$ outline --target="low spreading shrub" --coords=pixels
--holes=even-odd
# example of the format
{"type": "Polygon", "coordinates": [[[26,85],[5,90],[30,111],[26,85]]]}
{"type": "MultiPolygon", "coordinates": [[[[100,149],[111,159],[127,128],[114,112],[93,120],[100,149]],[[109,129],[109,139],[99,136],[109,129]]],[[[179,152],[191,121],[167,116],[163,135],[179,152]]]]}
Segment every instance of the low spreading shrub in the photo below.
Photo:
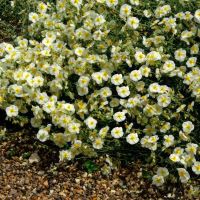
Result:
{"type": "Polygon", "coordinates": [[[0,108],[5,111],[7,115],[6,119],[23,126],[29,123],[39,131],[36,136],[41,142],[52,141],[60,148],[60,161],[70,160],[81,154],[88,156],[96,156],[99,152],[120,151],[120,148],[127,147],[127,154],[132,151],[132,156],[143,148],[147,149],[146,153],[160,166],[153,178],[153,183],[158,186],[162,185],[169,175],[178,173],[181,181],[185,183],[189,181],[191,175],[200,175],[199,146],[200,137],[198,131],[200,126],[198,109],[200,97],[200,70],[199,66],[200,10],[198,6],[198,1],[181,1],[115,0],[59,0],[55,3],[38,2],[37,12],[29,12],[28,38],[21,36],[16,38],[14,45],[5,42],[0,44],[0,108]]]}

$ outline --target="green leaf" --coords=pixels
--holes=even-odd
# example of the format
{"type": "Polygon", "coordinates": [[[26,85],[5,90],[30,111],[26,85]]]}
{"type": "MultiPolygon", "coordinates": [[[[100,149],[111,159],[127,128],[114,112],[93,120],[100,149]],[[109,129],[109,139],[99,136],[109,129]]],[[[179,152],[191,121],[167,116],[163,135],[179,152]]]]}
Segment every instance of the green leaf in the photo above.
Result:
{"type": "Polygon", "coordinates": [[[99,170],[99,166],[95,164],[95,163],[90,160],[87,160],[83,165],[87,172],[92,173],[98,170],[99,170]]]}
{"type": "Polygon", "coordinates": [[[142,172],[142,177],[151,181],[152,177],[152,173],[148,171],[144,170],[142,172]]]}

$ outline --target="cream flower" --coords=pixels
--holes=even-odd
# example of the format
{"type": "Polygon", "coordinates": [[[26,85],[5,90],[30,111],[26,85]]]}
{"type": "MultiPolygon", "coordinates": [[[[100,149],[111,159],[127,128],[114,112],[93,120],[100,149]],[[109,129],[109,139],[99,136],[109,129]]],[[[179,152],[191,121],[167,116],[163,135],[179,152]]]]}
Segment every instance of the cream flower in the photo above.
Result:
{"type": "Polygon", "coordinates": [[[199,50],[199,44],[195,44],[191,47],[190,52],[192,54],[198,54],[199,50]]]}
{"type": "Polygon", "coordinates": [[[6,113],[8,117],[14,117],[18,116],[18,107],[14,105],[12,105],[6,108],[6,113]]]}
{"type": "Polygon", "coordinates": [[[116,88],[117,90],[118,95],[123,98],[125,98],[129,96],[130,95],[130,91],[128,86],[121,86],[123,87],[118,87],[116,88]]]}
{"type": "Polygon", "coordinates": [[[199,9],[197,10],[196,10],[194,15],[195,19],[199,24],[200,22],[200,9],[199,9]]]}
{"type": "Polygon", "coordinates": [[[151,11],[149,10],[144,10],[143,13],[146,18],[150,18],[152,15],[151,11]]]}
{"type": "Polygon", "coordinates": [[[130,108],[132,108],[136,106],[140,103],[140,99],[137,97],[133,97],[135,98],[129,98],[127,103],[127,107],[130,108]]]}
{"type": "Polygon", "coordinates": [[[164,183],[164,177],[159,175],[154,175],[152,179],[153,180],[153,184],[159,187],[160,185],[161,187],[164,183]]]}
{"type": "Polygon", "coordinates": [[[193,143],[189,143],[186,145],[186,149],[185,149],[187,153],[192,155],[196,155],[197,151],[198,145],[193,143]]]}
{"type": "Polygon", "coordinates": [[[149,75],[151,71],[151,69],[147,66],[142,66],[142,68],[141,66],[139,70],[141,71],[142,75],[142,76],[147,77],[149,77],[149,75]]]}
{"type": "Polygon", "coordinates": [[[43,105],[43,110],[48,113],[50,113],[54,111],[56,109],[55,104],[54,102],[49,101],[47,102],[43,105]]]}
{"type": "Polygon", "coordinates": [[[183,168],[177,168],[179,176],[180,179],[182,183],[187,183],[190,178],[190,176],[188,172],[189,171],[187,171],[183,168]]]}
{"type": "Polygon", "coordinates": [[[88,94],[89,90],[88,91],[88,87],[77,87],[77,91],[79,96],[83,96],[88,94]]]}
{"type": "Polygon", "coordinates": [[[136,82],[137,81],[141,80],[142,79],[142,75],[140,71],[141,70],[133,70],[130,74],[130,78],[131,80],[136,82]]]}
{"type": "Polygon", "coordinates": [[[46,92],[42,92],[44,93],[38,93],[36,99],[36,100],[38,103],[43,105],[45,103],[49,100],[48,96],[46,92]]]}
{"type": "Polygon", "coordinates": [[[100,94],[103,98],[107,98],[111,96],[112,94],[112,90],[108,87],[103,87],[105,88],[101,88],[100,93],[100,94]]]}
{"type": "Polygon", "coordinates": [[[169,122],[167,122],[160,128],[160,132],[165,133],[169,130],[171,126],[169,122]]]}
{"type": "Polygon", "coordinates": [[[128,17],[127,21],[127,25],[132,28],[135,29],[137,29],[139,26],[139,19],[135,17],[128,17]]]}
{"type": "Polygon", "coordinates": [[[155,93],[159,93],[160,91],[160,85],[157,83],[152,83],[151,85],[150,83],[149,90],[150,92],[155,93]]]}
{"type": "Polygon", "coordinates": [[[103,15],[98,15],[95,19],[95,25],[98,26],[99,26],[105,23],[106,21],[103,15]]]}
{"type": "Polygon", "coordinates": [[[193,164],[192,169],[195,174],[200,175],[200,162],[196,161],[198,162],[196,162],[193,164]]]}
{"type": "Polygon", "coordinates": [[[69,123],[68,128],[69,132],[72,133],[79,133],[80,131],[80,124],[79,123],[71,122],[73,123],[69,123]]]}
{"type": "Polygon", "coordinates": [[[157,97],[158,105],[162,106],[160,107],[165,107],[169,106],[171,102],[171,98],[166,94],[161,94],[163,95],[160,95],[157,97]]]}
{"type": "Polygon", "coordinates": [[[149,63],[154,62],[160,60],[161,60],[161,56],[159,52],[155,51],[151,51],[151,52],[147,54],[146,58],[147,62],[151,62],[149,63]]]}
{"type": "Polygon", "coordinates": [[[89,83],[90,79],[90,78],[86,76],[82,76],[78,79],[78,83],[80,87],[87,87],[89,83]]]}
{"type": "Polygon", "coordinates": [[[185,60],[186,56],[186,51],[185,50],[181,48],[181,49],[176,50],[175,53],[175,59],[181,62],[183,62],[185,60]]]}
{"type": "Polygon", "coordinates": [[[130,2],[133,6],[134,5],[138,6],[140,4],[140,0],[130,0],[130,2]]]}
{"type": "Polygon", "coordinates": [[[122,84],[124,80],[122,74],[116,74],[112,76],[111,79],[111,83],[117,86],[122,84]]]}
{"type": "Polygon", "coordinates": [[[80,8],[80,7],[82,4],[82,0],[70,0],[72,4],[73,5],[78,8],[80,8]]]}
{"type": "Polygon", "coordinates": [[[58,153],[60,153],[59,156],[60,161],[69,160],[73,159],[72,158],[72,155],[70,151],[68,150],[63,150],[58,153]]]}
{"type": "Polygon", "coordinates": [[[7,53],[12,53],[15,49],[12,44],[4,43],[5,49],[5,51],[9,52],[7,53]]]}
{"type": "Polygon", "coordinates": [[[157,175],[161,176],[166,177],[169,175],[169,172],[167,168],[163,167],[159,167],[157,170],[157,175]]]}
{"type": "Polygon", "coordinates": [[[114,138],[118,138],[117,139],[122,137],[124,133],[122,127],[116,127],[111,130],[111,134],[114,138]]]}
{"type": "Polygon", "coordinates": [[[188,68],[193,67],[196,65],[197,59],[196,57],[190,57],[186,63],[187,67],[190,67],[188,68]]]}
{"type": "Polygon", "coordinates": [[[103,138],[96,138],[93,142],[93,146],[95,149],[99,149],[103,148],[103,143],[104,143],[102,139],[103,138]]]}
{"type": "Polygon", "coordinates": [[[97,124],[97,120],[96,120],[92,117],[88,117],[85,121],[85,122],[89,129],[95,129],[97,124]]]}
{"type": "Polygon", "coordinates": [[[107,133],[108,133],[109,127],[107,126],[102,128],[101,128],[99,132],[99,136],[103,138],[106,137],[107,133]]]}
{"type": "Polygon", "coordinates": [[[96,72],[92,74],[92,78],[97,84],[101,84],[103,81],[103,76],[101,72],[96,72]]]}
{"type": "Polygon", "coordinates": [[[179,162],[180,160],[180,159],[179,155],[175,154],[171,154],[170,157],[169,157],[171,161],[175,162],[179,162]]]}
{"type": "Polygon", "coordinates": [[[50,68],[49,72],[51,75],[58,76],[60,74],[61,68],[58,64],[54,64],[50,66],[50,68]]]}
{"type": "Polygon", "coordinates": [[[192,122],[191,121],[187,121],[182,124],[183,132],[187,133],[191,133],[194,129],[194,126],[192,122]]]}
{"type": "Polygon", "coordinates": [[[85,48],[81,47],[77,47],[74,51],[77,56],[82,56],[84,54],[85,50],[85,48]]]}
{"type": "Polygon", "coordinates": [[[125,112],[121,111],[123,112],[117,112],[113,115],[113,119],[117,122],[121,122],[125,120],[126,119],[125,112]]]}
{"type": "Polygon", "coordinates": [[[118,4],[118,0],[106,0],[106,3],[108,7],[112,7],[117,5],[118,4]]]}
{"type": "Polygon", "coordinates": [[[136,60],[138,63],[142,63],[146,61],[146,57],[144,53],[140,51],[137,51],[134,56],[136,60]]]}
{"type": "Polygon", "coordinates": [[[120,9],[120,16],[125,17],[129,16],[131,13],[131,6],[127,4],[123,4],[120,9]]]}
{"type": "Polygon", "coordinates": [[[173,152],[175,154],[179,156],[181,156],[183,154],[184,150],[184,149],[180,147],[176,147],[173,152]]]}
{"type": "Polygon", "coordinates": [[[49,139],[49,135],[48,131],[44,129],[40,129],[37,134],[37,139],[41,141],[42,142],[44,142],[48,140],[49,139]]]}
{"type": "Polygon", "coordinates": [[[34,23],[36,23],[39,19],[39,17],[37,13],[35,13],[31,12],[29,15],[29,20],[34,23]]]}
{"type": "Polygon", "coordinates": [[[46,13],[48,7],[45,3],[41,2],[39,3],[37,8],[40,13],[46,13]]]}
{"type": "Polygon", "coordinates": [[[174,136],[172,135],[166,135],[165,134],[164,139],[163,145],[168,148],[169,147],[173,145],[174,143],[174,136]]]}
{"type": "Polygon", "coordinates": [[[131,144],[131,145],[135,144],[139,142],[138,134],[136,133],[130,133],[126,138],[127,143],[131,144]]]}
{"type": "Polygon", "coordinates": [[[102,70],[101,71],[103,80],[105,81],[109,81],[108,80],[110,77],[110,71],[105,69],[104,69],[102,70]]]}
{"type": "Polygon", "coordinates": [[[174,61],[169,60],[165,62],[163,66],[163,70],[161,70],[165,73],[168,73],[174,70],[175,69],[175,65],[174,61]]]}
{"type": "Polygon", "coordinates": [[[73,144],[73,148],[78,149],[81,147],[82,143],[82,141],[80,140],[75,140],[73,144]]]}

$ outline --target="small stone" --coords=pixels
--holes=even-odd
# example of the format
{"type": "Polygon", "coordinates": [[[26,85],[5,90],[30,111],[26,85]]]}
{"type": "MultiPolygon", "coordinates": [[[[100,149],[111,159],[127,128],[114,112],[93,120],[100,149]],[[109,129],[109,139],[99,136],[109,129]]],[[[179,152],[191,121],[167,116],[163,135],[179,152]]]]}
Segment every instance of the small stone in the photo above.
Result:
{"type": "Polygon", "coordinates": [[[53,194],[54,192],[54,190],[50,190],[49,195],[53,194]]]}
{"type": "Polygon", "coordinates": [[[66,194],[62,191],[58,193],[60,194],[59,195],[63,196],[61,197],[66,197],[66,194]]]}
{"type": "Polygon", "coordinates": [[[57,182],[55,178],[52,182],[52,183],[56,183],[57,182]]]}
{"type": "Polygon", "coordinates": [[[17,192],[17,190],[13,189],[12,188],[10,194],[13,195],[15,195],[17,192]]]}
{"type": "Polygon", "coordinates": [[[48,180],[47,180],[43,183],[46,188],[48,188],[49,187],[48,180]]]}
{"type": "Polygon", "coordinates": [[[37,188],[34,188],[32,191],[33,194],[36,194],[37,192],[37,188]]]}
{"type": "Polygon", "coordinates": [[[29,163],[32,163],[30,164],[34,163],[38,163],[40,160],[40,158],[37,153],[33,153],[30,157],[29,159],[29,163]]]}
{"type": "Polygon", "coordinates": [[[44,175],[45,172],[44,171],[40,171],[39,170],[38,175],[44,175]]]}
{"type": "Polygon", "coordinates": [[[82,176],[85,178],[89,175],[88,174],[86,171],[82,176]]]}
{"type": "Polygon", "coordinates": [[[75,181],[77,184],[80,184],[80,179],[76,178],[75,181]]]}

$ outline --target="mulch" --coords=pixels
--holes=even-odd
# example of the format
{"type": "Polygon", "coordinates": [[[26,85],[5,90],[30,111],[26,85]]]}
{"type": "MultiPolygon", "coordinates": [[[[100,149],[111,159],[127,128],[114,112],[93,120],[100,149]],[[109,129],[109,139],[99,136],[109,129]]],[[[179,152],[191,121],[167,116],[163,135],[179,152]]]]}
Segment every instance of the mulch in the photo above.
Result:
{"type": "Polygon", "coordinates": [[[23,148],[27,151],[34,151],[33,145],[29,144],[25,145],[25,142],[20,142],[20,136],[13,139],[0,142],[0,200],[69,200],[146,200],[144,199],[153,200],[172,199],[176,200],[181,199],[185,200],[190,199],[200,199],[200,197],[191,197],[190,195],[191,185],[186,185],[184,186],[180,184],[174,185],[169,184],[159,188],[153,186],[149,180],[145,179],[142,175],[142,170],[140,162],[132,163],[126,166],[120,167],[117,170],[113,170],[111,174],[107,176],[102,174],[100,170],[90,173],[85,170],[78,161],[68,164],[61,164],[46,161],[51,160],[55,156],[53,151],[49,154],[38,152],[41,159],[40,162],[31,164],[26,156],[22,156],[23,148]],[[12,153],[14,148],[19,153],[12,153]],[[30,149],[26,149],[28,145],[30,149]]]}

